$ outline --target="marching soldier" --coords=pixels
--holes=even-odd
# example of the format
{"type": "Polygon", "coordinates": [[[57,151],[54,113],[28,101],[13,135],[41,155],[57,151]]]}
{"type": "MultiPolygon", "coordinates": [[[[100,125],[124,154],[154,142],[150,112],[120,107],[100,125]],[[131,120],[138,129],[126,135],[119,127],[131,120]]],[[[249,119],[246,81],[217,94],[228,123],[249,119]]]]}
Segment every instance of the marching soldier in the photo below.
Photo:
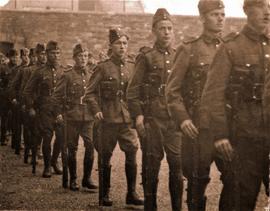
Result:
{"type": "Polygon", "coordinates": [[[16,144],[15,145],[15,153],[19,155],[21,144],[21,128],[23,123],[23,136],[25,147],[25,154],[24,156],[26,157],[28,147],[30,139],[29,134],[29,130],[27,126],[27,123],[25,113],[25,106],[23,100],[24,100],[22,96],[23,84],[23,80],[25,80],[25,78],[28,78],[29,66],[28,66],[30,61],[29,56],[29,49],[25,48],[24,48],[20,51],[21,56],[21,60],[22,62],[16,75],[12,80],[9,86],[9,93],[13,107],[13,124],[15,135],[16,144]]]}
{"type": "Polygon", "coordinates": [[[269,152],[269,98],[270,38],[268,31],[270,20],[270,8],[268,0],[245,0],[243,8],[247,18],[247,23],[243,28],[240,33],[232,33],[225,38],[214,59],[211,67],[202,97],[200,113],[201,115],[200,128],[210,127],[213,135],[216,150],[222,158],[222,177],[223,187],[220,199],[219,210],[224,211],[232,210],[251,211],[255,209],[256,201],[265,172],[269,176],[269,160],[268,156],[269,152]],[[204,118],[207,112],[211,118],[204,118]]]}
{"type": "Polygon", "coordinates": [[[128,44],[128,37],[121,29],[111,29],[109,35],[110,46],[112,49],[112,54],[110,58],[98,64],[88,84],[85,96],[85,100],[89,105],[90,108],[96,119],[102,121],[102,127],[101,125],[102,134],[98,144],[98,151],[101,161],[102,159],[101,165],[99,165],[99,180],[102,185],[99,185],[101,194],[99,204],[102,206],[112,206],[112,202],[109,197],[110,186],[111,168],[110,160],[114,149],[118,140],[121,150],[125,152],[126,159],[125,164],[125,168],[128,190],[126,197],[126,204],[142,205],[143,201],[138,196],[136,192],[136,180],[137,170],[136,155],[138,148],[138,139],[135,130],[131,129],[131,120],[129,112],[127,109],[126,98],[126,88],[134,65],[133,61],[127,60],[126,55],[128,44]]]}
{"type": "Polygon", "coordinates": [[[80,190],[76,181],[77,175],[76,171],[77,169],[77,165],[76,156],[78,148],[79,134],[83,139],[85,148],[84,163],[84,173],[82,182],[82,186],[91,189],[98,189],[91,179],[91,175],[94,159],[94,146],[92,136],[94,119],[87,105],[82,100],[85,94],[86,84],[89,80],[91,76],[91,73],[88,69],[87,63],[88,59],[88,50],[84,48],[81,44],[77,44],[73,50],[73,58],[75,61],[75,65],[71,68],[65,71],[63,75],[58,82],[56,89],[53,95],[53,98],[58,106],[56,106],[57,112],[58,113],[57,118],[58,122],[64,122],[63,118],[66,118],[67,144],[68,150],[68,165],[70,173],[70,189],[74,191],[80,190]],[[65,105],[65,111],[62,110],[65,105]]]}
{"type": "Polygon", "coordinates": [[[206,138],[202,143],[198,143],[199,109],[200,99],[206,79],[208,70],[217,51],[222,41],[221,35],[225,20],[224,16],[224,6],[222,0],[200,0],[198,6],[201,20],[203,24],[203,31],[201,35],[197,37],[184,40],[182,45],[179,46],[175,57],[171,75],[169,76],[167,84],[167,100],[169,110],[176,122],[181,128],[184,135],[182,148],[183,174],[188,179],[187,194],[187,204],[190,211],[200,210],[205,210],[206,198],[204,195],[206,187],[210,180],[209,176],[210,166],[214,158],[214,145],[211,137],[209,131],[202,132],[206,138]]]}
{"type": "Polygon", "coordinates": [[[58,43],[54,41],[49,41],[46,46],[47,62],[44,66],[34,71],[26,85],[24,90],[24,94],[26,98],[27,106],[29,106],[30,110],[29,112],[30,116],[36,116],[37,112],[38,112],[40,124],[41,135],[43,140],[42,149],[44,161],[44,166],[43,177],[47,178],[51,177],[51,166],[52,166],[56,174],[62,174],[62,172],[59,168],[57,164],[57,159],[60,153],[61,149],[61,145],[63,138],[63,128],[56,125],[55,122],[55,114],[53,111],[53,106],[52,102],[51,97],[56,87],[57,80],[59,79],[62,74],[64,68],[59,64],[60,54],[60,49],[58,43]],[[51,153],[51,143],[54,130],[55,132],[56,138],[54,143],[52,156],[51,153]],[[37,109],[34,109],[33,100],[35,96],[37,104],[35,105],[37,109]]]}
{"type": "Polygon", "coordinates": [[[165,97],[165,85],[167,78],[171,72],[172,64],[175,53],[173,46],[173,40],[174,36],[173,29],[173,24],[170,15],[166,9],[160,8],[156,12],[153,18],[152,31],[156,38],[155,44],[152,48],[148,47],[141,48],[141,52],[137,58],[135,66],[134,75],[129,84],[127,96],[132,117],[136,119],[136,128],[141,137],[143,156],[143,167],[142,172],[144,192],[144,210],[149,211],[157,210],[157,198],[158,176],[162,158],[163,159],[165,150],[169,167],[169,188],[171,199],[172,210],[177,211],[181,211],[182,199],[182,192],[183,186],[181,160],[181,135],[179,130],[171,119],[168,112],[165,97]],[[140,103],[144,101],[144,106],[140,103]],[[146,129],[146,125],[150,126],[146,129]]]}
{"type": "Polygon", "coordinates": [[[29,57],[30,61],[29,66],[35,65],[37,61],[37,57],[35,53],[35,48],[31,48],[30,50],[29,57]]]}

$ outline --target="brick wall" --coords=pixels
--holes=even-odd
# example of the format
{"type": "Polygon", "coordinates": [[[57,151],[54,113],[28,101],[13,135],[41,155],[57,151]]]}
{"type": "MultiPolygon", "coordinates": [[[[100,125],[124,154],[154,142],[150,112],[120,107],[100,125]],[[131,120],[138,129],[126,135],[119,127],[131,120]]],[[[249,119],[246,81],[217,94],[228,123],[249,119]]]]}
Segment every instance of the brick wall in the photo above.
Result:
{"type": "MultiPolygon", "coordinates": [[[[115,14],[85,13],[48,12],[5,11],[1,10],[0,13],[0,41],[11,41],[15,43],[15,46],[19,48],[23,46],[30,47],[35,46],[37,42],[46,42],[52,39],[58,41],[62,48],[63,62],[64,64],[71,63],[72,48],[76,43],[81,42],[87,44],[88,48],[92,50],[96,55],[103,49],[107,49],[108,43],[108,31],[110,27],[122,27],[129,33],[131,40],[130,38],[129,48],[131,53],[136,53],[140,47],[145,45],[150,46],[153,44],[153,37],[151,33],[151,23],[152,15],[115,14]]],[[[198,17],[188,16],[174,16],[176,44],[185,36],[195,36],[201,33],[202,27],[198,17]]],[[[225,33],[232,31],[236,31],[240,29],[244,19],[228,18],[226,22],[225,33]]]]}

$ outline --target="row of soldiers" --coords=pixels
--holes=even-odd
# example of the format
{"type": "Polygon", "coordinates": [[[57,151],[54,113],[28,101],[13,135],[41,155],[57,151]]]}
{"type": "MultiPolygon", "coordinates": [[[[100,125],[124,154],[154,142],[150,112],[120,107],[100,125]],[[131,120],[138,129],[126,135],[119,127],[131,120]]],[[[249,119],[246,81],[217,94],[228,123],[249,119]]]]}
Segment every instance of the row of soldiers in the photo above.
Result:
{"type": "MultiPolygon", "coordinates": [[[[99,185],[99,205],[104,206],[112,206],[110,195],[111,166],[110,161],[117,141],[121,150],[125,152],[125,169],[127,181],[126,204],[144,205],[144,211],[157,211],[157,194],[160,165],[165,151],[169,167],[169,188],[172,210],[177,211],[182,210],[183,175],[188,179],[187,202],[189,211],[206,210],[206,188],[210,180],[210,166],[214,160],[220,172],[223,186],[218,210],[227,211],[235,210],[242,211],[250,211],[255,209],[258,194],[263,181],[269,196],[269,94],[269,76],[270,54],[268,29],[270,21],[270,8],[268,0],[245,0],[243,8],[248,18],[241,32],[221,37],[225,20],[224,5],[221,0],[200,0],[198,6],[203,28],[202,34],[198,37],[185,39],[175,50],[173,42],[174,38],[174,25],[170,14],[163,8],[157,10],[152,20],[152,31],[156,38],[154,46],[141,48],[135,62],[127,53],[129,37],[122,29],[111,29],[109,35],[110,57],[90,71],[87,67],[88,50],[80,43],[73,49],[74,67],[64,68],[59,64],[60,50],[57,43],[52,41],[48,43],[44,52],[47,56],[47,62],[32,72],[21,94],[10,91],[13,104],[17,106],[19,97],[24,97],[25,107],[31,117],[38,117],[40,135],[43,140],[44,168],[43,176],[49,177],[52,163],[50,145],[54,130],[62,148],[63,168],[66,155],[70,177],[70,190],[78,190],[76,167],[76,156],[79,135],[83,138],[85,149],[83,187],[96,188],[91,179],[94,147],[98,151],[99,185]],[[142,181],[145,200],[140,199],[136,191],[137,161],[136,157],[139,141],[142,149],[142,181]]],[[[14,87],[14,79],[10,87],[14,87]]]]}

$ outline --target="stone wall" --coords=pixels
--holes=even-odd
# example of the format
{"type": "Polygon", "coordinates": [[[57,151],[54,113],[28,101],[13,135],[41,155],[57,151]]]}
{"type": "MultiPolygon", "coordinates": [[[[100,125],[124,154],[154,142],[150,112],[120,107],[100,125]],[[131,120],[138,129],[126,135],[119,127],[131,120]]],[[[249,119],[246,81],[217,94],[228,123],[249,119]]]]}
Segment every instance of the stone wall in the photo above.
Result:
{"type": "MultiPolygon", "coordinates": [[[[133,14],[126,15],[122,14],[81,13],[59,12],[37,12],[15,11],[10,11],[0,10],[0,41],[13,41],[18,49],[23,46],[30,47],[35,46],[37,42],[47,42],[50,40],[57,40],[62,48],[63,62],[65,64],[72,62],[71,56],[73,47],[76,43],[81,42],[87,44],[88,48],[96,55],[103,49],[107,50],[108,42],[108,30],[112,27],[122,27],[129,33],[131,40],[130,38],[129,48],[131,53],[137,53],[139,48],[145,45],[150,47],[153,43],[153,37],[151,33],[151,25],[152,15],[144,14],[143,15],[133,14]]],[[[176,44],[185,36],[195,36],[201,33],[202,27],[198,17],[188,16],[174,16],[176,44]]],[[[225,33],[232,31],[238,31],[243,23],[243,19],[228,18],[226,22],[225,33]]]]}

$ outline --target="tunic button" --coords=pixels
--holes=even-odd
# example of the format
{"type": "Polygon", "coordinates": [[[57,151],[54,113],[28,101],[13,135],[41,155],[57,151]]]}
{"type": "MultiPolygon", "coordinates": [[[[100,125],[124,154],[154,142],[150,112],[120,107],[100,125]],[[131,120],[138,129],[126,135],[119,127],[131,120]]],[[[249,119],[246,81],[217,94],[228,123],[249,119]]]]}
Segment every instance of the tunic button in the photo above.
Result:
{"type": "Polygon", "coordinates": [[[56,80],[54,80],[54,83],[56,83],[56,80]]]}
{"type": "Polygon", "coordinates": [[[56,77],[56,74],[54,74],[54,77],[56,77]]]}
{"type": "Polygon", "coordinates": [[[202,62],[199,64],[202,66],[205,64],[202,62]]]}
{"type": "Polygon", "coordinates": [[[83,79],[83,83],[87,82],[85,81],[87,80],[83,79]]]}
{"type": "Polygon", "coordinates": [[[268,44],[266,42],[262,42],[262,43],[264,46],[268,44]]]}
{"type": "Polygon", "coordinates": [[[168,64],[171,62],[168,60],[165,62],[168,64]]]}
{"type": "Polygon", "coordinates": [[[165,55],[168,55],[168,52],[166,50],[165,55]]]}
{"type": "Polygon", "coordinates": [[[88,87],[84,86],[84,90],[85,89],[88,87]]]}
{"type": "Polygon", "coordinates": [[[121,73],[121,76],[124,76],[124,73],[121,73]]]}
{"type": "Polygon", "coordinates": [[[251,65],[247,63],[246,66],[248,67],[252,66],[251,65]]]}
{"type": "Polygon", "coordinates": [[[270,55],[268,54],[266,54],[265,57],[268,58],[270,57],[270,55]]]}
{"type": "Polygon", "coordinates": [[[122,68],[123,66],[121,63],[120,67],[122,68]]]}
{"type": "Polygon", "coordinates": [[[171,70],[167,70],[168,73],[171,73],[171,70]]]}
{"type": "Polygon", "coordinates": [[[121,82],[121,85],[124,85],[124,82],[121,82]]]}
{"type": "Polygon", "coordinates": [[[268,72],[268,68],[265,68],[265,72],[268,72]]]}

